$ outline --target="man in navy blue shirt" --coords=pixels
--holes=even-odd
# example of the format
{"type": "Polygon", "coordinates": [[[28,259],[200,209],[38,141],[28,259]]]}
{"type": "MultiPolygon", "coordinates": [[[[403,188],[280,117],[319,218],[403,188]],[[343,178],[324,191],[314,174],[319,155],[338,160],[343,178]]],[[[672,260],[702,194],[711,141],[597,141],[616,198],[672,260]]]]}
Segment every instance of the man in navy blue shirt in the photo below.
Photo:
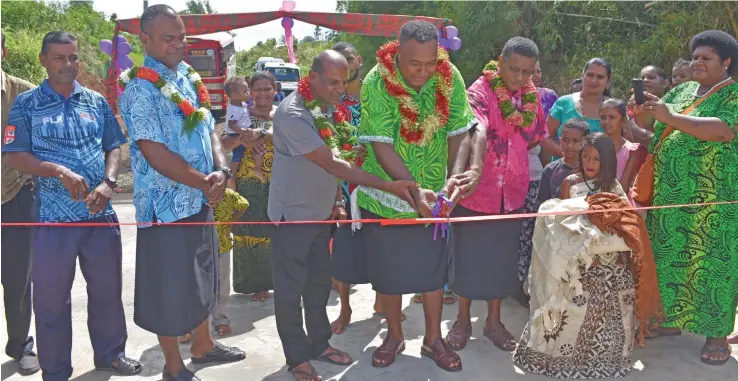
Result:
{"type": "Polygon", "coordinates": [[[10,112],[2,151],[7,163],[18,170],[38,177],[39,221],[46,223],[111,223],[111,226],[85,226],[73,227],[45,226],[37,229],[32,246],[33,253],[32,276],[34,291],[33,297],[39,357],[44,381],[68,380],[72,374],[71,358],[72,332],[70,295],[78,256],[81,269],[87,283],[88,299],[88,327],[94,353],[94,362],[97,369],[128,375],[139,374],[143,368],[139,362],[124,356],[127,332],[121,296],[122,286],[122,247],[118,221],[110,202],[120,161],[120,146],[125,143],[125,137],[112,111],[101,94],[82,87],[76,80],[79,66],[78,46],[75,38],[64,32],[50,32],[44,38],[39,57],[49,76],[41,85],[18,96],[10,112]]]}

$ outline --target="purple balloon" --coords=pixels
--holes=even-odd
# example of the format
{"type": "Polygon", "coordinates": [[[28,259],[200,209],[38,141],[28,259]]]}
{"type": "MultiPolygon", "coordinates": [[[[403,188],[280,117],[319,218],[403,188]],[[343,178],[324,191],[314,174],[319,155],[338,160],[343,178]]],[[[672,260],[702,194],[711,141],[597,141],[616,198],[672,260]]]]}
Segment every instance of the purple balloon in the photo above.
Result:
{"type": "Polygon", "coordinates": [[[113,46],[111,41],[109,40],[101,40],[99,43],[99,47],[103,52],[109,56],[112,54],[112,50],[113,46]]]}
{"type": "Polygon", "coordinates": [[[450,49],[456,51],[460,49],[462,45],[462,44],[461,40],[457,37],[453,37],[455,38],[450,39],[448,45],[450,49]]]}
{"type": "Polygon", "coordinates": [[[132,52],[132,48],[130,44],[127,42],[122,42],[124,43],[118,45],[117,48],[117,53],[119,56],[122,55],[127,55],[132,52]]]}
{"type": "Polygon", "coordinates": [[[118,35],[114,37],[114,41],[113,42],[118,45],[119,45],[123,43],[127,43],[127,41],[125,37],[121,35],[118,35]]]}
{"type": "Polygon", "coordinates": [[[450,40],[458,36],[458,28],[452,25],[445,28],[446,34],[446,38],[450,40]]]}
{"type": "Polygon", "coordinates": [[[282,28],[288,29],[292,28],[294,26],[294,22],[292,18],[290,17],[283,17],[281,24],[284,27],[282,28]]]}
{"type": "Polygon", "coordinates": [[[449,40],[445,38],[441,37],[438,42],[441,47],[448,48],[449,40]]]}
{"type": "Polygon", "coordinates": [[[125,70],[133,66],[134,62],[133,61],[129,56],[125,55],[119,55],[116,61],[119,69],[121,70],[125,70]]]}

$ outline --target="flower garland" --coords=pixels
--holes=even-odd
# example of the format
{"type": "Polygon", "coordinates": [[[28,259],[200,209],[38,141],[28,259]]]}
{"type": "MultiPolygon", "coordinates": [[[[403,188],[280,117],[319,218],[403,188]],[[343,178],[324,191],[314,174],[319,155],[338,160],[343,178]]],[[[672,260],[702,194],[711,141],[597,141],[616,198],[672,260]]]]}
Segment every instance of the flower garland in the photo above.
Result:
{"type": "Polygon", "coordinates": [[[185,116],[184,125],[184,131],[188,133],[192,132],[201,121],[205,120],[211,106],[209,93],[200,76],[191,66],[187,66],[188,74],[187,78],[195,87],[201,108],[197,109],[177,90],[175,86],[163,79],[159,73],[152,69],[147,67],[135,67],[135,66],[121,73],[118,81],[123,90],[133,78],[139,78],[150,82],[168,99],[175,103],[185,116]]]}
{"type": "Polygon", "coordinates": [[[440,130],[448,122],[450,111],[449,112],[450,97],[453,90],[453,78],[454,72],[446,51],[442,48],[438,47],[438,63],[434,77],[436,81],[435,94],[435,109],[420,122],[420,107],[410,94],[407,88],[401,80],[399,71],[395,64],[395,57],[399,48],[399,40],[383,45],[377,52],[379,70],[388,93],[397,100],[401,117],[400,134],[406,142],[422,146],[428,143],[436,132],[440,130]]]}
{"type": "Polygon", "coordinates": [[[536,89],[530,79],[521,89],[522,93],[522,114],[513,104],[511,98],[502,78],[499,74],[499,64],[495,61],[490,61],[484,68],[483,73],[498,100],[499,107],[505,120],[515,126],[519,126],[524,129],[529,128],[535,120],[538,107],[538,99],[536,89]]]}
{"type": "Polygon", "coordinates": [[[342,111],[337,109],[333,114],[334,122],[332,125],[327,116],[321,111],[321,102],[315,98],[310,87],[310,78],[306,76],[299,81],[298,86],[298,93],[304,100],[305,106],[314,118],[315,124],[320,136],[331,150],[336,156],[351,163],[356,162],[357,155],[353,148],[358,142],[358,138],[352,133],[354,128],[348,121],[348,116],[342,111]]]}

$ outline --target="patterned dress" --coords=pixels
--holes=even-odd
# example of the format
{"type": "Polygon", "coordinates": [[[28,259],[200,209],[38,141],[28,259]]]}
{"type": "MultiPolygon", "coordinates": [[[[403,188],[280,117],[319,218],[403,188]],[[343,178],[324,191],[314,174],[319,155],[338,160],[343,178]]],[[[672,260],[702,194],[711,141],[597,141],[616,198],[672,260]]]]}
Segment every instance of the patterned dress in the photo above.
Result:
{"type": "MultiPolygon", "coordinates": [[[[623,377],[628,374],[632,366],[632,352],[635,334],[635,282],[624,255],[619,252],[602,252],[614,248],[611,240],[599,250],[593,249],[591,244],[586,250],[579,243],[588,244],[583,236],[597,233],[596,241],[605,239],[599,229],[593,229],[588,217],[567,220],[567,228],[561,229],[563,221],[552,222],[544,217],[539,217],[533,239],[533,260],[530,271],[531,295],[530,318],[512,358],[524,371],[562,379],[593,379],[623,377]],[[599,265],[583,266],[584,258],[601,261],[599,265]],[[559,274],[568,274],[569,280],[565,282],[559,274]],[[552,324],[547,326],[543,320],[550,317],[552,324]],[[600,253],[593,256],[580,254],[591,252],[600,253]],[[574,286],[575,280],[579,282],[581,286],[574,286]]],[[[571,185],[570,198],[584,198],[591,190],[585,183],[571,185]]],[[[559,200],[544,203],[540,210],[547,212],[565,210],[552,208],[559,200]]],[[[625,199],[625,193],[618,183],[611,192],[625,199]]],[[[627,249],[627,246],[615,246],[616,250],[627,249]]]]}
{"type": "MultiPolygon", "coordinates": [[[[230,189],[226,189],[224,197],[222,201],[217,206],[214,213],[215,222],[226,223],[232,222],[233,215],[237,211],[243,211],[248,209],[249,205],[248,201],[236,192],[230,189]]],[[[216,228],[219,241],[219,251],[220,255],[230,252],[233,246],[231,235],[231,225],[227,224],[218,224],[216,228]]]]}
{"type": "MultiPolygon", "coordinates": [[[[232,230],[234,238],[233,261],[233,287],[235,292],[247,294],[270,290],[273,288],[271,267],[271,241],[267,225],[235,225],[232,230]]],[[[248,200],[250,205],[247,211],[239,220],[252,222],[261,221],[269,221],[267,214],[267,206],[269,191],[269,182],[274,154],[273,144],[266,142],[266,152],[263,156],[262,167],[262,173],[268,181],[263,184],[254,175],[254,162],[252,152],[248,147],[242,159],[240,168],[237,174],[237,190],[239,194],[248,200]]],[[[263,121],[252,115],[251,119],[253,128],[272,130],[272,121],[263,121]]]]}
{"type": "MultiPolygon", "coordinates": [[[[725,337],[733,331],[738,299],[738,204],[729,204],[653,210],[648,212],[647,225],[652,240],[662,298],[668,319],[662,326],[682,329],[693,333],[710,337],[725,337]]],[[[737,135],[732,142],[705,142],[685,133],[675,130],[662,143],[655,158],[655,184],[653,204],[657,206],[679,204],[689,204],[738,200],[738,129],[735,124],[738,119],[738,83],[733,83],[716,92],[694,109],[689,115],[701,117],[717,117],[730,126],[737,135]]],[[[681,112],[698,99],[694,95],[699,85],[695,82],[686,82],[664,95],[663,101],[675,112],[681,112]]],[[[660,137],[665,127],[664,123],[656,122],[655,136],[660,137]]],[[[652,153],[657,140],[649,147],[652,153]]]]}

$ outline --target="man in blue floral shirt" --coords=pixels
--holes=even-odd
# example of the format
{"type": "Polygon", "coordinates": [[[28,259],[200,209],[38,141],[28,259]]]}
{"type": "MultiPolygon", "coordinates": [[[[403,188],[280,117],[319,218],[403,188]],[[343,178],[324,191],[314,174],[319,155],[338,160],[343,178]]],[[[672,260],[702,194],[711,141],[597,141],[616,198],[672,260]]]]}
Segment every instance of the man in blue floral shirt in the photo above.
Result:
{"type": "Polygon", "coordinates": [[[199,380],[184,365],[179,352],[178,337],[192,332],[191,361],[197,364],[238,361],[245,358],[244,351],[212,341],[207,320],[217,304],[219,259],[217,234],[213,221],[213,207],[222,200],[228,179],[231,174],[210,114],[206,112],[195,126],[185,122],[185,112],[192,113],[200,108],[197,92],[207,92],[194,86],[200,77],[183,61],[186,43],[185,27],[180,17],[170,6],[155,5],[146,9],[141,18],[141,38],[147,54],[143,67],[137,71],[124,74],[121,78],[128,81],[120,101],[120,109],[129,132],[131,159],[134,178],[134,201],[137,221],[141,223],[137,235],[136,280],[134,306],[134,320],[137,325],[157,335],[166,361],[163,380],[199,380]],[[160,89],[153,84],[160,77],[167,84],[160,89]],[[150,225],[171,222],[204,224],[170,225],[150,225]],[[185,101],[177,105],[172,101],[177,93],[185,101]]]}

